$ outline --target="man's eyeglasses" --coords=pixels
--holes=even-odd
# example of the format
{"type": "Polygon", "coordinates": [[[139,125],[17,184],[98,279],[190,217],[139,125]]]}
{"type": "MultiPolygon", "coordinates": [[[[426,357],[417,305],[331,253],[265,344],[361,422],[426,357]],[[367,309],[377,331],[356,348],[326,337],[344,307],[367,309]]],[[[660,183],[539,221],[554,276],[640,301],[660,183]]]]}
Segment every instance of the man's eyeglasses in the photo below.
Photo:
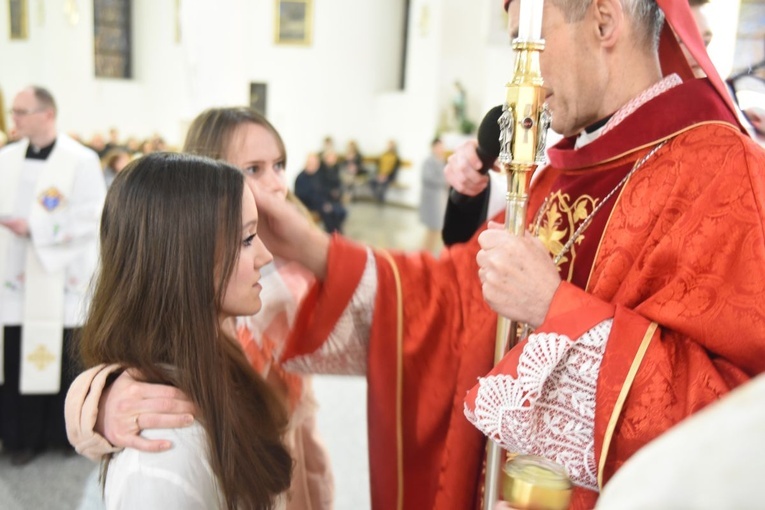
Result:
{"type": "Polygon", "coordinates": [[[7,111],[9,112],[8,113],[13,116],[22,117],[45,111],[44,109],[29,110],[15,109],[11,109],[7,111]]]}

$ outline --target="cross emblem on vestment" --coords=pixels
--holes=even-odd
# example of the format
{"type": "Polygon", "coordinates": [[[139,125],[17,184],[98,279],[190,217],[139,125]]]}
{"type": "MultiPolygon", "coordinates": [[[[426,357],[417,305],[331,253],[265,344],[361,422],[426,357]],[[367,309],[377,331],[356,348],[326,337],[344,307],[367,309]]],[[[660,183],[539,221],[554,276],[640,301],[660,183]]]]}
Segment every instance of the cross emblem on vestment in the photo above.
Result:
{"type": "Polygon", "coordinates": [[[56,358],[44,345],[40,344],[32,353],[27,356],[27,360],[35,365],[37,369],[41,371],[47,368],[56,358]]]}

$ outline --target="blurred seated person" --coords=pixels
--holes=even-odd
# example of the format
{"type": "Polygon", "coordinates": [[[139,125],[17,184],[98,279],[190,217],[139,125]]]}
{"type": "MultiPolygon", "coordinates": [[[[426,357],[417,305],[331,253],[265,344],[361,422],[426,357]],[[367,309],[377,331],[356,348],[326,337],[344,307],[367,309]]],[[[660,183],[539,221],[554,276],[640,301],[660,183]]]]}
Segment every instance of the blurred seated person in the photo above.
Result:
{"type": "Polygon", "coordinates": [[[363,165],[363,157],[360,152],[356,140],[350,140],[347,145],[346,152],[344,156],[344,167],[346,172],[352,175],[363,175],[368,173],[368,171],[363,165]]]}
{"type": "Polygon", "coordinates": [[[100,133],[96,133],[92,135],[90,140],[86,145],[91,149],[96,152],[99,158],[103,158],[108,150],[107,150],[105,142],[103,137],[100,133]]]}
{"type": "Polygon", "coordinates": [[[350,140],[347,145],[341,170],[341,177],[344,187],[344,195],[351,201],[355,198],[357,179],[368,174],[368,170],[363,165],[363,157],[360,152],[357,144],[355,140],[350,140]]]}
{"type": "Polygon", "coordinates": [[[305,168],[296,178],[294,190],[295,194],[309,210],[318,215],[327,233],[342,232],[342,225],[347,215],[347,211],[338,200],[332,200],[325,187],[325,182],[320,172],[322,165],[318,155],[314,153],[310,153],[307,158],[305,168]]]}
{"type": "Polygon", "coordinates": [[[154,152],[162,152],[170,150],[164,138],[160,135],[156,133],[151,137],[151,142],[153,146],[154,152]]]}
{"type": "Polygon", "coordinates": [[[376,199],[380,203],[384,203],[387,190],[390,185],[396,178],[400,165],[400,160],[397,151],[396,141],[390,140],[387,145],[387,149],[380,157],[378,163],[377,172],[371,183],[373,193],[376,199]]]}
{"type": "Polygon", "coordinates": [[[125,146],[128,152],[133,156],[140,156],[141,142],[135,137],[131,137],[126,140],[125,146]]]}
{"type": "Polygon", "coordinates": [[[154,142],[150,139],[145,139],[141,144],[138,153],[139,156],[144,156],[155,152],[154,142]]]}
{"type": "Polygon", "coordinates": [[[108,140],[105,145],[107,153],[113,149],[119,148],[123,148],[124,146],[120,141],[119,130],[115,127],[111,127],[108,132],[108,140]]]}
{"type": "Polygon", "coordinates": [[[102,166],[104,173],[104,177],[107,188],[109,187],[116,176],[131,160],[131,155],[126,149],[119,147],[111,148],[102,159],[102,166]]]}
{"type": "Polygon", "coordinates": [[[324,153],[329,152],[335,152],[334,143],[332,136],[326,136],[323,140],[321,153],[320,151],[319,156],[322,160],[324,153]]]}
{"type": "Polygon", "coordinates": [[[337,154],[332,148],[324,151],[321,156],[319,173],[325,192],[330,200],[340,202],[342,198],[342,184],[340,174],[340,169],[339,160],[337,154]]]}

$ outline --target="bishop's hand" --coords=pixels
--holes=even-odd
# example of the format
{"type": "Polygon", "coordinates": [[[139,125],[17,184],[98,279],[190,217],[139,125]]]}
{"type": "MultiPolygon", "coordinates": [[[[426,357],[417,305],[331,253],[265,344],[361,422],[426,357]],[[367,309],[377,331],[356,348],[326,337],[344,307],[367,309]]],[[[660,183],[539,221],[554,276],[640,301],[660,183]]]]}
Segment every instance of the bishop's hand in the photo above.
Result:
{"type": "Polygon", "coordinates": [[[489,229],[480,234],[478,239],[481,249],[476,256],[484,299],[490,307],[500,315],[514,321],[527,324],[534,328],[542,324],[546,316],[555,293],[561,281],[557,268],[551,259],[548,251],[538,239],[527,233],[524,237],[518,237],[507,231],[499,224],[490,221],[489,229]]]}
{"type": "Polygon", "coordinates": [[[323,279],[326,273],[330,237],[314,224],[292,204],[272,194],[260,192],[252,186],[259,214],[258,227],[258,234],[268,249],[275,255],[290,261],[295,261],[303,265],[319,279],[323,279]]]}

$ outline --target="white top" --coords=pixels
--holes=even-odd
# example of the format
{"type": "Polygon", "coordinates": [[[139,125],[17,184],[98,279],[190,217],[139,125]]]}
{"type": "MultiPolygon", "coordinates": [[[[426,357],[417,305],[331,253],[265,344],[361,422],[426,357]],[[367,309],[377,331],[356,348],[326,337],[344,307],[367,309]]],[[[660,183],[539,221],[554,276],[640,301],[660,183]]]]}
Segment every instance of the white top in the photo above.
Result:
{"type": "Polygon", "coordinates": [[[151,439],[168,439],[174,444],[169,451],[154,453],[143,452],[133,449],[126,449],[114,455],[108,467],[105,489],[105,503],[108,510],[124,509],[161,510],[177,509],[202,510],[224,508],[222,496],[217,486],[217,480],[208,461],[206,433],[197,421],[188,428],[143,430],[140,436],[151,439]]]}

